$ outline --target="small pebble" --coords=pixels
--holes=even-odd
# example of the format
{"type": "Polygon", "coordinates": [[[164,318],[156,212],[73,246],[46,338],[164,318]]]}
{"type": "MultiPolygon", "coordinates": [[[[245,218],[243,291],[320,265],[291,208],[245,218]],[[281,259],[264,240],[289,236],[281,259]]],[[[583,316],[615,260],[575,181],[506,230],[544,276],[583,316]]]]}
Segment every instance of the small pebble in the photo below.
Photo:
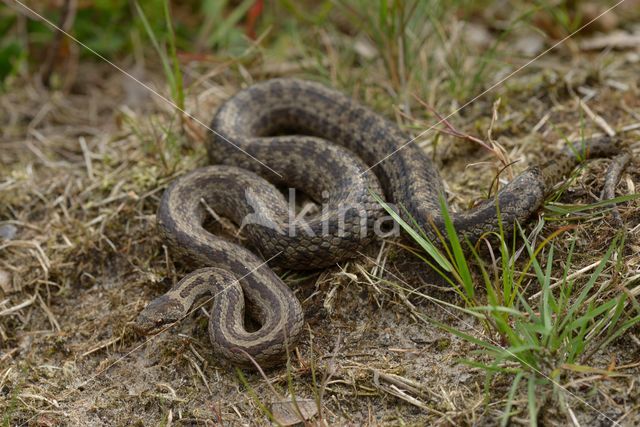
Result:
{"type": "Polygon", "coordinates": [[[9,294],[12,290],[11,274],[7,271],[0,269],[0,290],[6,294],[9,294]]]}
{"type": "Polygon", "coordinates": [[[15,225],[9,224],[3,224],[5,225],[0,225],[0,239],[5,240],[13,240],[15,237],[17,233],[18,229],[15,225]]]}

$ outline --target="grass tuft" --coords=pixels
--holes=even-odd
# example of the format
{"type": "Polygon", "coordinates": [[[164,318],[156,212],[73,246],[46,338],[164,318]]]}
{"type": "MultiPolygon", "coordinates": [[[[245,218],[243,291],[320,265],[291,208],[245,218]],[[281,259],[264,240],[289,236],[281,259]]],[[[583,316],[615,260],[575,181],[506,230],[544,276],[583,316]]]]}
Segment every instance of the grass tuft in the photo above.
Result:
{"type": "MultiPolygon", "coordinates": [[[[477,249],[468,242],[464,251],[446,204],[441,204],[447,237],[437,246],[426,239],[424,231],[415,229],[402,220],[397,220],[405,232],[422,248],[436,254],[434,262],[442,268],[436,270],[449,283],[464,302],[466,307],[447,306],[466,314],[472,312],[484,329],[479,337],[433,319],[428,321],[454,335],[477,346],[474,358],[462,358],[461,362],[486,371],[485,392],[489,397],[493,377],[497,375],[514,376],[502,418],[503,425],[509,422],[520,382],[526,383],[530,425],[536,425],[540,398],[550,386],[557,402],[565,402],[565,411],[567,398],[576,396],[562,385],[567,370],[594,371],[592,367],[585,365],[596,352],[640,323],[640,312],[634,299],[626,288],[615,285],[620,266],[611,266],[613,259],[620,259],[625,238],[615,237],[585,284],[568,278],[577,239],[569,236],[562,236],[571,242],[560,280],[556,282],[553,276],[556,263],[554,239],[569,232],[560,229],[534,247],[521,228],[516,228],[529,258],[519,263],[516,254],[502,228],[493,235],[499,248],[499,259],[489,266],[480,256],[477,249]],[[540,289],[537,308],[527,302],[531,287],[540,289]]],[[[398,215],[386,204],[381,204],[394,219],[398,215]]]]}

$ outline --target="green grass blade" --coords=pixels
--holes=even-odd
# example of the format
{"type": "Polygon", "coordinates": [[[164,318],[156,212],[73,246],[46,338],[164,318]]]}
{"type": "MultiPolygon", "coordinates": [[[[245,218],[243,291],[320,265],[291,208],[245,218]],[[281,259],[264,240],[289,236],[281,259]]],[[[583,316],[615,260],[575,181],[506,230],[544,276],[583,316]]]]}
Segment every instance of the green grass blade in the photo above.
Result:
{"type": "Polygon", "coordinates": [[[500,347],[490,343],[490,342],[477,338],[471,335],[445,324],[434,319],[429,319],[429,322],[444,330],[453,334],[464,340],[477,345],[493,353],[498,353],[504,350],[500,347]]]}
{"type": "Polygon", "coordinates": [[[545,205],[545,210],[560,215],[565,215],[588,211],[591,210],[604,207],[611,207],[611,205],[632,201],[640,198],[640,194],[630,194],[627,195],[616,197],[612,199],[604,200],[585,205],[553,203],[549,203],[545,205]]]}
{"type": "Polygon", "coordinates": [[[271,412],[266,406],[260,399],[245,377],[241,369],[236,368],[236,373],[240,381],[243,385],[249,394],[256,405],[269,419],[272,422],[281,427],[281,425],[275,418],[271,412]]]}
{"type": "Polygon", "coordinates": [[[541,313],[541,318],[546,332],[545,335],[548,335],[552,328],[552,315],[551,313],[552,309],[550,300],[552,296],[550,288],[550,282],[552,275],[553,258],[554,250],[554,246],[552,243],[549,247],[549,253],[548,253],[546,269],[543,277],[542,284],[541,307],[538,309],[541,313]]]}
{"type": "Polygon", "coordinates": [[[134,3],[139,17],[151,42],[161,61],[165,76],[169,82],[169,85],[172,92],[172,96],[174,99],[178,96],[174,92],[176,85],[175,76],[173,75],[172,68],[170,64],[165,51],[161,46],[155,35],[154,31],[147,18],[142,8],[136,0],[134,3]]]}
{"type": "Polygon", "coordinates": [[[234,8],[232,12],[222,19],[219,20],[217,28],[209,38],[208,41],[208,46],[213,47],[218,46],[228,34],[232,28],[240,22],[240,21],[246,14],[253,4],[255,0],[244,0],[234,8]]]}
{"type": "Polygon", "coordinates": [[[606,266],[617,244],[617,238],[614,238],[614,240],[609,247],[603,258],[598,265],[588,281],[583,288],[581,292],[567,312],[563,321],[560,326],[561,328],[573,320],[575,314],[579,308],[583,306],[584,302],[588,296],[590,291],[606,266]]]}
{"type": "Polygon", "coordinates": [[[529,422],[531,427],[537,427],[537,416],[536,393],[536,376],[533,374],[531,374],[528,379],[528,404],[529,418],[530,416],[529,422]]]}
{"type": "Polygon", "coordinates": [[[453,272],[453,267],[449,261],[445,258],[434,244],[425,239],[402,219],[399,214],[392,209],[380,196],[374,193],[371,193],[376,200],[395,221],[398,222],[405,232],[429,254],[444,271],[453,272]]]}
{"type": "Polygon", "coordinates": [[[175,102],[179,109],[184,111],[185,107],[184,82],[177,54],[175,31],[174,31],[170,13],[169,0],[164,0],[163,4],[164,8],[165,22],[169,35],[169,54],[173,66],[173,70],[171,74],[173,77],[172,94],[175,102]]]}
{"type": "Polygon", "coordinates": [[[440,198],[441,210],[450,247],[453,253],[456,270],[460,276],[462,283],[469,298],[473,299],[475,294],[475,290],[473,281],[470,270],[452,220],[445,201],[441,194],[440,198]]]}
{"type": "Polygon", "coordinates": [[[504,306],[476,306],[470,309],[470,310],[482,312],[497,313],[504,313],[513,315],[514,317],[523,318],[528,318],[523,313],[513,308],[504,306]]]}
{"type": "Polygon", "coordinates": [[[507,404],[505,408],[504,412],[501,418],[501,424],[500,422],[501,427],[506,427],[512,414],[511,415],[511,410],[513,403],[515,399],[515,395],[520,382],[524,376],[524,372],[518,372],[515,377],[509,391],[507,398],[507,404]]]}
{"type": "Polygon", "coordinates": [[[615,330],[608,338],[599,345],[599,348],[605,347],[615,340],[629,329],[636,326],[640,323],[640,315],[632,318],[627,321],[621,325],[617,328],[615,330]]]}

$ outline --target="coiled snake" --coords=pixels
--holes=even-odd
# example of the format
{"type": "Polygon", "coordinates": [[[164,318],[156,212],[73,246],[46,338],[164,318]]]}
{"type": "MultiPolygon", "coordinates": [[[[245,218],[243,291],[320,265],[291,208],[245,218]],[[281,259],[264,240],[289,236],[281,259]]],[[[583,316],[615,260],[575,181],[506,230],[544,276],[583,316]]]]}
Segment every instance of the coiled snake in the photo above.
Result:
{"type": "MultiPolygon", "coordinates": [[[[323,267],[354,256],[358,250],[372,240],[374,223],[383,212],[371,193],[384,194],[387,201],[403,206],[407,212],[430,237],[434,238],[432,224],[443,230],[444,222],[440,212],[440,195],[444,194],[441,178],[430,160],[396,125],[338,92],[317,83],[293,79],[273,79],[242,90],[222,105],[213,119],[212,127],[216,132],[207,147],[211,166],[200,168],[177,179],[164,193],[157,215],[159,227],[174,254],[201,268],[188,275],[166,293],[151,302],[141,313],[136,322],[139,330],[148,333],[182,318],[198,298],[208,294],[214,296],[209,325],[209,335],[217,353],[234,363],[247,364],[250,357],[264,366],[276,364],[300,336],[303,324],[303,309],[293,293],[263,261],[291,269],[306,269],[323,267]],[[243,224],[250,245],[261,257],[245,248],[208,232],[202,225],[207,214],[202,199],[219,214],[243,224]],[[301,190],[323,205],[322,213],[312,218],[290,218],[288,202],[275,185],[284,185],[301,190]],[[253,316],[261,324],[257,331],[248,331],[244,324],[245,297],[253,316]]],[[[523,222],[538,209],[551,186],[579,163],[577,152],[589,157],[609,156],[620,150],[614,142],[604,138],[590,141],[586,146],[571,147],[544,166],[529,168],[501,190],[497,197],[502,222],[507,230],[517,220],[523,222]]],[[[486,232],[499,229],[495,198],[469,211],[452,214],[456,230],[474,241],[486,232]]]]}

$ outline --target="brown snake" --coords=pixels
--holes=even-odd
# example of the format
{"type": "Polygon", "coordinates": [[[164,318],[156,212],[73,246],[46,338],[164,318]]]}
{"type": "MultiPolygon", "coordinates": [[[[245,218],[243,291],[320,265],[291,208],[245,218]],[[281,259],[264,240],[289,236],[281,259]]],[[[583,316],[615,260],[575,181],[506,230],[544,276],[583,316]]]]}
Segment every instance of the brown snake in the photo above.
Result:
{"type": "MultiPolygon", "coordinates": [[[[317,83],[292,79],[277,79],[257,84],[239,92],[221,106],[213,120],[212,127],[217,133],[207,146],[211,166],[200,168],[179,178],[165,191],[157,215],[159,227],[174,254],[191,264],[202,268],[189,274],[167,292],[154,300],[142,311],[137,320],[138,329],[148,333],[184,317],[197,298],[213,295],[208,333],[217,353],[234,363],[247,364],[250,356],[263,366],[277,364],[300,336],[303,324],[303,311],[295,295],[263,261],[290,269],[306,269],[324,267],[353,256],[373,239],[374,222],[383,212],[370,193],[384,194],[387,201],[406,208],[405,219],[411,223],[410,216],[434,240],[433,224],[442,230],[444,223],[440,208],[440,196],[444,194],[442,181],[432,162],[396,125],[338,92],[317,83]],[[260,257],[243,247],[208,232],[202,225],[207,213],[202,199],[217,213],[239,223],[249,218],[243,225],[249,244],[260,257]],[[290,218],[288,202],[275,185],[284,185],[301,190],[325,207],[313,218],[290,218]],[[261,324],[257,331],[248,331],[244,323],[245,297],[252,315],[261,324]],[[367,165],[376,165],[370,172],[367,165]]],[[[611,156],[620,150],[619,145],[609,138],[600,138],[570,147],[543,166],[529,168],[496,194],[504,230],[512,230],[515,221],[524,222],[539,208],[552,186],[579,163],[579,158],[611,156]]],[[[499,228],[495,199],[490,199],[471,210],[452,214],[455,229],[473,242],[486,232],[499,228]]]]}

